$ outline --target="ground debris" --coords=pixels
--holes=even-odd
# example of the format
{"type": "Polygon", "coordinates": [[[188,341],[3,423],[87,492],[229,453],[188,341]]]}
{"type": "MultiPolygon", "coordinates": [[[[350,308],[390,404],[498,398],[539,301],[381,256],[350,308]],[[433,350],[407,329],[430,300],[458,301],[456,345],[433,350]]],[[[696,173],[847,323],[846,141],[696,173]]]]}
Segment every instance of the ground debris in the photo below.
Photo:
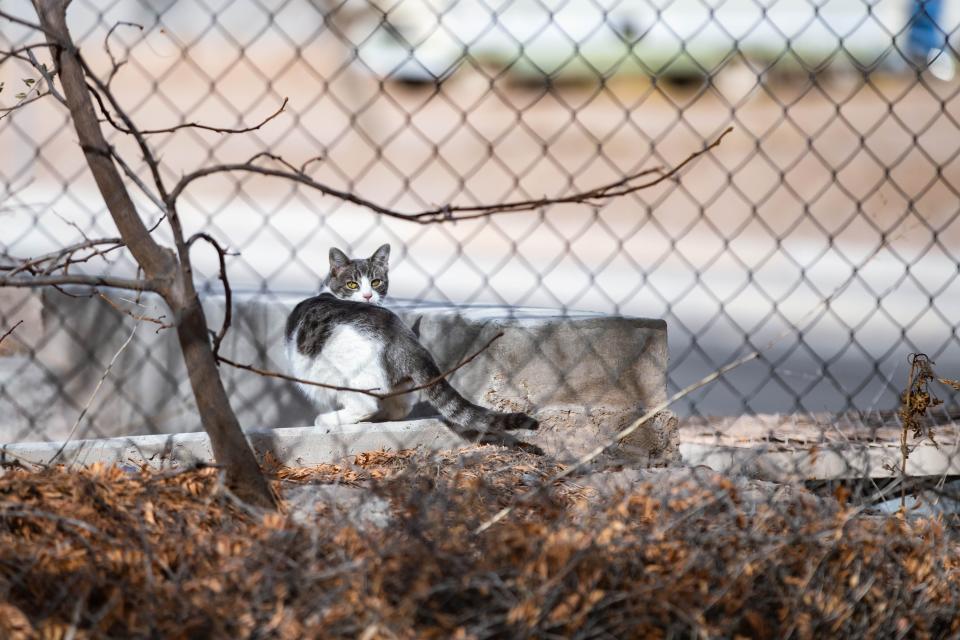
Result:
{"type": "Polygon", "coordinates": [[[238,505],[223,487],[216,467],[172,473],[93,467],[82,470],[9,471],[0,477],[0,638],[63,637],[344,637],[357,638],[648,637],[698,634],[726,637],[914,636],[939,637],[958,633],[957,609],[960,586],[960,535],[937,519],[866,516],[848,506],[773,488],[766,502],[757,488],[714,473],[643,472],[597,491],[595,476],[550,483],[559,466],[535,456],[488,446],[438,454],[369,452],[343,464],[289,469],[267,460],[279,492],[291,495],[312,485],[347,488],[352,500],[368,498],[389,512],[389,518],[370,527],[331,508],[258,515],[238,505]],[[543,489],[486,532],[476,535],[476,528],[503,507],[539,487],[543,489]]]}

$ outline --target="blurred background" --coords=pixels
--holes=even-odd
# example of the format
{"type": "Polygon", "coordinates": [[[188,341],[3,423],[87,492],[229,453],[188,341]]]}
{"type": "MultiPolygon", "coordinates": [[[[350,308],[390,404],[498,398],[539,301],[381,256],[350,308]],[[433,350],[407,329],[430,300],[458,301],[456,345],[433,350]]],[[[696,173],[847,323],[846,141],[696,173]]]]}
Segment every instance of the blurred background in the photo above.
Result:
{"type": "MultiPolygon", "coordinates": [[[[286,111],[261,129],[235,137],[191,129],[152,137],[168,179],[211,163],[241,161],[262,150],[282,155],[295,164],[319,156],[309,169],[316,179],[401,211],[569,194],[621,178],[646,167],[673,166],[733,125],[722,145],[667,183],[600,205],[572,204],[454,224],[424,226],[389,219],[284,182],[248,175],[224,175],[195,182],[180,205],[189,232],[203,228],[238,252],[228,263],[233,288],[269,297],[315,291],[326,272],[329,246],[364,256],[390,241],[392,297],[595,311],[666,319],[669,325],[671,392],[787,332],[764,357],[685,399],[676,409],[682,416],[892,410],[906,382],[908,353],[926,352],[950,378],[960,373],[960,198],[960,101],[956,79],[959,3],[934,0],[549,0],[143,1],[73,0],[69,26],[96,69],[110,70],[103,39],[117,20],[139,23],[144,29],[117,28],[110,40],[115,55],[129,59],[114,81],[115,92],[142,128],[157,128],[195,121],[229,128],[257,123],[290,98],[286,111]]],[[[110,235],[113,227],[88,172],[64,107],[46,98],[0,119],[0,254],[23,257],[47,252],[80,237],[110,235]]],[[[0,66],[0,107],[31,97],[36,71],[11,60],[0,66]]],[[[29,313],[24,296],[4,292],[0,328],[29,313]]],[[[196,253],[201,275],[210,291],[219,291],[214,256],[196,253]]],[[[4,21],[0,45],[33,42],[28,31],[4,21]]],[[[0,385],[6,412],[32,410],[0,385]]],[[[4,10],[30,18],[33,11],[26,0],[7,0],[4,10]]],[[[111,142],[140,159],[127,137],[111,131],[111,142]]],[[[130,260],[118,255],[107,269],[130,274],[130,260]]],[[[26,357],[11,374],[24,375],[37,364],[26,357]]],[[[158,215],[148,199],[137,200],[147,218],[158,215]]]]}

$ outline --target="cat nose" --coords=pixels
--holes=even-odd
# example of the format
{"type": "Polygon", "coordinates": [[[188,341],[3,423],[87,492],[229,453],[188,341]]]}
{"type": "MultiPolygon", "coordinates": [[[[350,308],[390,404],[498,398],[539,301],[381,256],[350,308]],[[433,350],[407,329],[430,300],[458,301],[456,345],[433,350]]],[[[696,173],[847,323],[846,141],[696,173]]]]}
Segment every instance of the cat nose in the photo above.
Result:
{"type": "Polygon", "coordinates": [[[372,298],[372,292],[368,293],[364,293],[362,294],[364,298],[364,299],[369,300],[372,298]]]}

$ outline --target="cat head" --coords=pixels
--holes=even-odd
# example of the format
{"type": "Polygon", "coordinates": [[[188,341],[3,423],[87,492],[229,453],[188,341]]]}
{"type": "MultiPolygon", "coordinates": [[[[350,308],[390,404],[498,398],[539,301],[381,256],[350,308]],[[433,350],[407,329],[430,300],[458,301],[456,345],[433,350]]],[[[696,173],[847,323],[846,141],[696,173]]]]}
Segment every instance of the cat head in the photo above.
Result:
{"type": "Polygon", "coordinates": [[[329,253],[330,269],[327,285],[332,293],[339,298],[374,304],[381,304],[387,294],[390,245],[385,243],[368,259],[351,259],[343,252],[336,248],[331,248],[329,253]]]}

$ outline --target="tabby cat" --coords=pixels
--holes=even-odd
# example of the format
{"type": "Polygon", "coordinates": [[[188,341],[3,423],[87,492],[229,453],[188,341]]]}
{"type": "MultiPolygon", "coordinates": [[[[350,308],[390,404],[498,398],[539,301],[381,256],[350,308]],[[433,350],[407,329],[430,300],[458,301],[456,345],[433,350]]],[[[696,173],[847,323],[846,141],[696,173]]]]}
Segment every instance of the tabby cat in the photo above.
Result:
{"type": "MultiPolygon", "coordinates": [[[[286,349],[293,376],[334,386],[369,390],[381,393],[400,391],[435,381],[441,373],[431,354],[395,313],[381,306],[387,294],[390,245],[384,244],[368,259],[351,259],[334,247],[329,252],[330,270],[322,293],[299,303],[289,316],[286,325],[286,349]]],[[[537,429],[538,421],[522,413],[500,413],[473,404],[460,395],[444,378],[423,389],[423,395],[457,433],[471,440],[512,445],[539,453],[538,447],[520,441],[504,432],[519,429],[537,429]]],[[[362,393],[334,390],[300,383],[300,389],[317,405],[339,408],[318,415],[314,423],[319,426],[333,426],[379,420],[400,420],[408,415],[416,398],[416,393],[405,393],[382,399],[362,393]]]]}

